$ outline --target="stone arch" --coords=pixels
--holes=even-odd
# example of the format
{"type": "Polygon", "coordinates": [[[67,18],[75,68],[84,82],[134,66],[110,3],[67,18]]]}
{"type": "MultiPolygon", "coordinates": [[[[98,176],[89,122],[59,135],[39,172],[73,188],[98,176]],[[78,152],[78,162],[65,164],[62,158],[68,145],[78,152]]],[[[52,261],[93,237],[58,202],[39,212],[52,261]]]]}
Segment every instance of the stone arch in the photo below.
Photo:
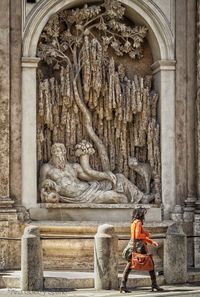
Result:
{"type": "MultiPolygon", "coordinates": [[[[175,206],[175,131],[175,76],[174,45],[174,37],[167,19],[164,14],[152,0],[147,1],[143,0],[120,0],[127,8],[127,16],[130,20],[134,20],[139,24],[144,24],[149,28],[148,40],[152,51],[154,63],[152,67],[154,78],[154,87],[158,92],[160,96],[160,120],[161,130],[160,134],[161,144],[161,157],[162,171],[161,175],[162,185],[162,198],[164,206],[165,218],[169,218],[170,210],[175,206]]],[[[36,129],[37,125],[36,120],[36,74],[37,64],[39,60],[36,56],[37,45],[41,32],[51,16],[61,10],[83,4],[83,0],[41,0],[35,6],[29,14],[26,21],[23,38],[22,77],[22,175],[22,204],[28,208],[38,208],[37,199],[37,176],[36,143],[36,129]]],[[[88,3],[93,3],[97,0],[87,0],[88,3]]]]}
{"type": "MultiPolygon", "coordinates": [[[[153,53],[154,61],[159,60],[169,60],[174,59],[174,40],[170,25],[167,19],[159,8],[151,1],[145,2],[147,1],[129,0],[121,0],[128,8],[128,13],[130,19],[134,17],[139,20],[149,28],[149,42],[153,53]]],[[[23,40],[23,57],[35,57],[36,55],[37,44],[41,33],[49,18],[60,10],[64,8],[69,8],[75,5],[81,4],[83,2],[79,0],[42,0],[44,1],[39,1],[33,9],[29,14],[25,26],[23,40]]],[[[91,0],[86,2],[92,2],[91,0]]]]}

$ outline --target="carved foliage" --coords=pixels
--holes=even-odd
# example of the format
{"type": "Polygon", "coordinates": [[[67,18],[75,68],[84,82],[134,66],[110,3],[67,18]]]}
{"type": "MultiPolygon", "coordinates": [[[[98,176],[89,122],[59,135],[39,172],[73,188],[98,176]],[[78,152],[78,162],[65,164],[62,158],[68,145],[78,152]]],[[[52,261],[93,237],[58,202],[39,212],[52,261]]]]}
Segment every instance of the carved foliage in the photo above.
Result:
{"type": "MultiPolygon", "coordinates": [[[[116,62],[115,56],[128,55],[131,59],[142,58],[142,43],[147,31],[146,27],[140,26],[129,27],[123,17],[125,9],[118,1],[104,1],[103,5],[86,6],[80,9],[63,11],[50,20],[42,33],[38,49],[38,54],[41,58],[38,75],[38,160],[42,163],[50,160],[50,150],[52,143],[61,142],[67,146],[67,158],[71,161],[76,161],[74,146],[83,139],[87,139],[91,141],[90,132],[92,128],[96,137],[92,139],[98,148],[98,141],[102,141],[108,154],[110,171],[121,172],[133,182],[139,185],[141,189],[145,188],[144,183],[140,177],[128,167],[128,156],[136,156],[141,162],[149,162],[152,168],[154,184],[153,191],[159,195],[160,191],[160,161],[159,126],[157,122],[157,106],[158,96],[151,89],[151,78],[134,75],[134,79],[129,79],[126,75],[126,68],[121,64],[116,62]],[[82,113],[77,104],[73,82],[76,82],[77,90],[85,108],[89,113],[82,113]],[[87,116],[92,118],[92,123],[89,129],[85,123],[87,116]]],[[[99,158],[100,150],[91,159],[91,166],[99,171],[103,168],[99,158]]]]}

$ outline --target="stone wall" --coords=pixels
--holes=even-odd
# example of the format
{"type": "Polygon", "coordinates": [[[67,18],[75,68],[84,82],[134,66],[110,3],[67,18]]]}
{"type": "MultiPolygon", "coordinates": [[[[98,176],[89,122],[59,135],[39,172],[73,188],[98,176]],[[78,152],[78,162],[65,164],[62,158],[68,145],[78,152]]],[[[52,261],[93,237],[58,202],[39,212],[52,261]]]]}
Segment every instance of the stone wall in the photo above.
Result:
{"type": "Polygon", "coordinates": [[[10,37],[10,1],[8,0],[1,1],[0,18],[1,19],[0,26],[0,41],[1,39],[0,48],[0,66],[1,64],[0,73],[0,133],[0,137],[1,141],[0,146],[0,196],[9,196],[9,179],[10,181],[9,171],[10,157],[9,159],[10,149],[9,143],[10,131],[10,113],[9,115],[10,107],[10,43],[9,45],[10,37]]]}
{"type": "Polygon", "coordinates": [[[11,83],[10,94],[10,107],[11,105],[10,112],[10,194],[17,204],[21,204],[21,123],[22,119],[21,110],[21,53],[22,47],[20,41],[22,38],[22,30],[21,26],[22,22],[22,0],[11,1],[10,13],[11,13],[10,25],[11,29],[11,39],[10,46],[11,56],[10,60],[11,70],[10,79],[11,83]]]}
{"type": "MultiPolygon", "coordinates": [[[[176,123],[175,133],[171,137],[175,137],[176,147],[176,197],[172,197],[174,204],[179,204],[183,206],[185,200],[194,202],[197,196],[197,168],[196,161],[200,143],[196,143],[195,131],[197,128],[197,122],[195,117],[196,103],[196,36],[196,0],[173,0],[167,1],[155,0],[148,3],[155,3],[169,23],[171,30],[174,35],[176,42],[176,105],[175,103],[176,113],[175,117],[176,123]]],[[[23,10],[21,0],[1,0],[0,5],[0,110],[0,137],[1,141],[0,146],[0,196],[8,196],[13,198],[16,205],[21,205],[22,189],[21,180],[21,159],[23,152],[21,146],[21,138],[22,134],[21,129],[22,113],[21,96],[21,72],[22,26],[25,22],[26,15],[25,11],[25,0],[23,2],[23,10]]],[[[14,236],[16,232],[20,237],[22,225],[6,224],[10,219],[0,211],[0,217],[2,218],[1,229],[1,235],[7,235],[14,236]]],[[[8,246],[10,251],[10,256],[8,267],[12,268],[17,267],[20,249],[18,245],[17,252],[13,252],[15,244],[7,242],[1,251],[5,252],[8,246]]],[[[192,218],[187,225],[188,235],[192,233],[192,218]]]]}
{"type": "Polygon", "coordinates": [[[196,19],[196,5],[195,0],[189,1],[183,0],[177,0],[176,3],[176,76],[176,185],[177,183],[176,192],[176,204],[183,205],[187,197],[196,197],[196,192],[197,186],[196,181],[195,158],[195,114],[196,82],[195,76],[196,74],[195,63],[196,55],[195,51],[196,43],[195,29],[196,19]]]}

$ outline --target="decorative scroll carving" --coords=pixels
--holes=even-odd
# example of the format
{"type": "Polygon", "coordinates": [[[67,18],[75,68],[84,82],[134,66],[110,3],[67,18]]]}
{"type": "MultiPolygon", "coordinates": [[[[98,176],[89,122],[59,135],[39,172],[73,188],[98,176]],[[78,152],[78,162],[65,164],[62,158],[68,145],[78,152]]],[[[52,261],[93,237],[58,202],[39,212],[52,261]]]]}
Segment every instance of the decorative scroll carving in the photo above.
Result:
{"type": "MultiPolygon", "coordinates": [[[[147,191],[153,193],[156,200],[160,200],[160,159],[159,126],[157,122],[157,106],[158,96],[151,89],[151,76],[142,77],[136,74],[129,77],[126,72],[126,66],[117,57],[129,57],[130,60],[142,58],[142,46],[147,30],[145,26],[131,26],[124,16],[125,8],[117,1],[107,0],[101,5],[84,6],[80,9],[62,11],[49,21],[42,32],[38,48],[38,55],[41,59],[38,72],[38,124],[37,137],[39,166],[51,159],[51,145],[56,142],[63,143],[66,147],[66,158],[72,162],[77,162],[77,156],[74,152],[75,145],[85,139],[94,145],[96,153],[90,157],[91,169],[98,171],[121,173],[144,192],[145,184],[142,177],[129,167],[128,160],[130,156],[135,157],[142,162],[149,163],[152,169],[152,182],[147,191]]],[[[59,199],[54,195],[53,199],[59,199]]]]}

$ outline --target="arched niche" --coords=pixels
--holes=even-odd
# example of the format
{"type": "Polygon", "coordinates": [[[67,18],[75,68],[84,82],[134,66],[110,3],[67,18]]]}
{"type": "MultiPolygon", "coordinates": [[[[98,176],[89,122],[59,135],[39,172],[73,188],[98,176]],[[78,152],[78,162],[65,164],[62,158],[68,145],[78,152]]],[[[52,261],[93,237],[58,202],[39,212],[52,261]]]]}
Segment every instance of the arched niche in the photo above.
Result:
{"type": "MultiPolygon", "coordinates": [[[[154,62],[152,67],[154,78],[154,88],[158,91],[160,98],[160,108],[159,106],[161,131],[160,130],[161,148],[161,163],[162,171],[161,175],[162,183],[162,199],[164,207],[165,217],[168,218],[170,210],[175,204],[175,74],[174,47],[174,38],[167,20],[160,9],[151,1],[124,0],[120,2],[125,4],[127,8],[127,17],[138,24],[145,24],[148,28],[148,41],[150,45],[154,62]]],[[[38,61],[36,54],[37,45],[41,33],[49,18],[57,12],[64,9],[78,6],[83,4],[83,1],[69,0],[45,0],[37,3],[33,10],[28,14],[23,37],[22,77],[22,204],[27,208],[38,208],[37,199],[37,170],[36,147],[36,72],[38,61]]],[[[96,1],[84,1],[88,3],[93,3],[96,1]]]]}

